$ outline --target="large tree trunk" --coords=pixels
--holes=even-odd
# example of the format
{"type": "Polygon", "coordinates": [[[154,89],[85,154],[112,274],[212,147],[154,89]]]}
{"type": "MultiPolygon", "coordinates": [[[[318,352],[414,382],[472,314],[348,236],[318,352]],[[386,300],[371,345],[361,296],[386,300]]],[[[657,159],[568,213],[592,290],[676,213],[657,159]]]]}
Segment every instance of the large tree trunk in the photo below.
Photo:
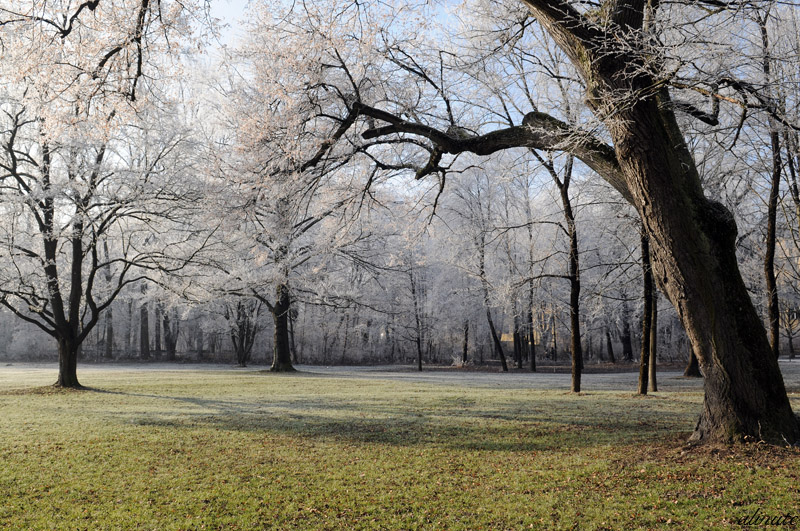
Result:
{"type": "Polygon", "coordinates": [[[58,342],[59,372],[57,381],[55,387],[72,388],[82,388],[77,377],[77,363],[79,348],[79,344],[71,337],[59,337],[58,342]]]}
{"type": "Polygon", "coordinates": [[[274,325],[274,333],[273,362],[270,370],[274,372],[290,372],[295,370],[292,364],[291,357],[289,333],[288,321],[291,302],[290,298],[289,287],[285,284],[280,284],[276,291],[276,300],[272,310],[274,325]]]}
{"type": "Polygon", "coordinates": [[[704,408],[691,439],[696,441],[737,439],[747,436],[780,443],[800,441],[800,424],[791,409],[780,371],[763,326],[741,278],[735,253],[737,230],[732,214],[723,206],[704,197],[694,163],[678,128],[667,93],[663,89],[657,97],[639,100],[609,124],[618,157],[651,243],[654,271],[667,296],[676,308],[696,353],[704,376],[705,392],[704,408]]]}
{"type": "Polygon", "coordinates": [[[800,424],[792,411],[777,362],[763,326],[741,278],[735,252],[737,229],[732,214],[723,206],[704,197],[700,176],[676,119],[668,91],[651,73],[643,58],[650,57],[640,42],[645,42],[645,3],[609,2],[614,27],[630,30],[632,36],[620,47],[617,30],[607,31],[586,19],[571,7],[556,0],[524,0],[539,22],[567,54],[586,84],[586,99],[596,116],[604,122],[610,135],[619,172],[608,176],[613,183],[621,176],[630,202],[636,207],[650,241],[654,275],[676,309],[696,353],[704,376],[705,396],[703,411],[692,436],[693,441],[728,441],[747,437],[780,443],[800,441],[800,424]]]}

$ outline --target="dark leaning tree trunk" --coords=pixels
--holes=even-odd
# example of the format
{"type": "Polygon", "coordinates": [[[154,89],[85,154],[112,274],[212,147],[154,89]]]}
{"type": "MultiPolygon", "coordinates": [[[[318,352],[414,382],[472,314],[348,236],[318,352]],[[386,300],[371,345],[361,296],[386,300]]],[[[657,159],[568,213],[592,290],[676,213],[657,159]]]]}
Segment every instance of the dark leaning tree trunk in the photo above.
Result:
{"type": "Polygon", "coordinates": [[[585,18],[570,3],[560,0],[523,0],[539,23],[563,49],[585,82],[588,103],[597,117],[604,122],[613,141],[613,150],[628,197],[637,209],[650,242],[654,276],[677,311],[697,355],[704,377],[705,396],[703,410],[692,437],[694,441],[727,441],[749,438],[784,444],[800,441],[800,425],[790,406],[783,380],[764,328],[741,278],[735,253],[737,230],[733,216],[723,205],[705,198],[697,168],[676,119],[668,91],[650,72],[646,63],[645,22],[653,17],[644,11],[658,5],[641,1],[612,0],[605,3],[609,26],[602,26],[585,18]],[[620,46],[619,32],[626,33],[625,46],[620,46]]]}
{"type": "Polygon", "coordinates": [[[779,443],[800,441],[800,424],[791,409],[780,371],[764,329],[742,280],[735,255],[736,225],[730,212],[723,206],[704,197],[695,165],[679,129],[666,90],[661,90],[656,97],[640,100],[610,125],[620,163],[650,240],[653,257],[653,270],[665,293],[677,310],[693,346],[705,378],[704,408],[691,439],[696,441],[737,439],[747,436],[779,443]]]}
{"type": "Polygon", "coordinates": [[[291,372],[296,370],[292,365],[288,322],[291,303],[289,288],[287,284],[280,284],[276,291],[276,300],[271,310],[274,322],[274,352],[273,362],[270,370],[274,372],[291,372]]]}

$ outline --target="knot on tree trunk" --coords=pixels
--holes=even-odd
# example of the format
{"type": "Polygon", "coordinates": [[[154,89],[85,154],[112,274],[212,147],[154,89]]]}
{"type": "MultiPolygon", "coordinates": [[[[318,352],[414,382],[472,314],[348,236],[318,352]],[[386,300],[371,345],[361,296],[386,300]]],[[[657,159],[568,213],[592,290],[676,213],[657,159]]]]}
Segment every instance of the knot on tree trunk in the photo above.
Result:
{"type": "Polygon", "coordinates": [[[699,207],[699,219],[701,227],[707,236],[712,240],[716,247],[715,251],[723,249],[734,249],[738,233],[738,229],[733,214],[726,206],[719,202],[709,199],[705,199],[699,207]]]}

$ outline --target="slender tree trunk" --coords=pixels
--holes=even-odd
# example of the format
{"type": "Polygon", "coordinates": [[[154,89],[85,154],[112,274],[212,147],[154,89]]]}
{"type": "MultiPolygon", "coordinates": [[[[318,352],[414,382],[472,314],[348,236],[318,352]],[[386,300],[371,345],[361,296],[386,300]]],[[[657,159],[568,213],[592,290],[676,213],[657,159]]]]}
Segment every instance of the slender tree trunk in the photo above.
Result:
{"type": "Polygon", "coordinates": [[[462,356],[462,364],[466,364],[468,360],[468,355],[469,333],[469,321],[468,319],[464,321],[463,329],[464,335],[463,333],[462,356]]]}
{"type": "MultiPolygon", "coordinates": [[[[109,305],[106,309],[105,324],[105,351],[104,356],[107,360],[113,358],[114,331],[113,326],[113,306],[109,305]]],[[[110,265],[105,268],[105,277],[106,281],[110,286],[112,279],[111,266],[110,265]]],[[[103,244],[106,262],[110,264],[108,241],[104,239],[103,244]]]]}
{"type": "Polygon", "coordinates": [[[340,365],[345,365],[346,361],[346,356],[348,344],[350,323],[350,317],[347,313],[345,317],[344,328],[344,337],[342,350],[340,358],[340,365]]]}
{"type": "Polygon", "coordinates": [[[577,237],[574,225],[570,232],[570,238],[571,242],[570,251],[570,315],[571,325],[570,338],[571,342],[570,344],[572,359],[572,374],[571,391],[577,393],[581,391],[581,381],[583,366],[583,356],[580,332],[579,299],[580,295],[580,283],[578,259],[577,237]]]}
{"type": "Polygon", "coordinates": [[[288,324],[288,320],[291,303],[289,288],[284,282],[277,287],[276,294],[276,300],[272,310],[274,325],[273,362],[270,370],[274,372],[291,372],[295,370],[291,361],[291,357],[288,324]]]}
{"type": "Polygon", "coordinates": [[[523,365],[523,358],[522,335],[519,317],[515,310],[513,320],[513,325],[514,329],[513,336],[513,344],[515,361],[518,369],[522,369],[523,365]]]}
{"type": "Polygon", "coordinates": [[[530,197],[529,190],[531,180],[526,180],[526,192],[525,207],[528,236],[529,263],[528,268],[530,280],[528,282],[528,321],[530,326],[529,337],[529,345],[530,367],[531,372],[536,372],[535,322],[534,321],[534,304],[535,294],[533,277],[534,277],[535,252],[532,209],[530,203],[530,197]]]}
{"type": "Polygon", "coordinates": [[[572,360],[572,373],[571,388],[572,392],[580,392],[583,366],[583,357],[580,327],[580,273],[578,239],[576,222],[569,195],[569,187],[571,179],[574,157],[569,155],[566,162],[564,172],[564,179],[560,179],[551,162],[545,164],[559,190],[564,217],[566,222],[569,241],[568,270],[568,279],[570,283],[570,348],[572,360]]]}
{"type": "Polygon", "coordinates": [[[533,310],[534,294],[532,280],[529,284],[529,302],[528,321],[530,326],[529,335],[529,345],[530,367],[531,372],[536,372],[536,339],[535,314],[533,310]]]}
{"type": "Polygon", "coordinates": [[[165,346],[166,348],[166,361],[176,361],[176,352],[179,328],[179,323],[175,315],[175,323],[172,323],[170,318],[169,313],[166,309],[162,309],[162,316],[165,346]]]}
{"type": "Polygon", "coordinates": [[[623,350],[623,360],[626,362],[633,362],[633,355],[632,336],[630,324],[630,312],[627,300],[623,300],[622,321],[622,331],[620,337],[623,350]]]}
{"type": "Polygon", "coordinates": [[[642,232],[641,241],[641,254],[643,277],[643,291],[644,305],[642,321],[641,353],[640,360],[638,393],[646,396],[648,389],[651,336],[653,287],[653,282],[650,261],[649,241],[646,235],[642,232]]]}
{"type": "Polygon", "coordinates": [[[774,357],[778,358],[780,353],[779,348],[780,339],[779,326],[779,298],[775,270],[775,263],[777,208],[782,164],[780,154],[780,145],[778,133],[775,129],[776,125],[770,120],[772,130],[770,134],[772,149],[773,167],[772,171],[770,191],[768,199],[766,246],[764,260],[765,285],[767,296],[768,318],[771,350],[774,357]]]}
{"type": "Polygon", "coordinates": [[[501,362],[502,371],[507,372],[508,368],[505,355],[491,315],[489,291],[489,286],[485,266],[485,235],[482,231],[478,238],[477,246],[479,262],[479,275],[483,292],[484,306],[488,323],[489,324],[491,337],[495,351],[501,362]]]}
{"type": "Polygon", "coordinates": [[[423,339],[422,335],[423,331],[422,328],[419,304],[417,297],[418,292],[414,273],[413,270],[409,270],[409,276],[411,284],[411,293],[413,301],[416,335],[417,367],[419,371],[423,371],[422,364],[423,352],[422,343],[423,339]]]}
{"type": "Polygon", "coordinates": [[[197,322],[197,330],[195,338],[196,338],[195,346],[197,354],[198,361],[202,361],[204,358],[204,350],[205,340],[203,330],[197,322]]]}
{"type": "MultiPolygon", "coordinates": [[[[778,199],[783,164],[781,158],[781,145],[778,125],[774,119],[770,117],[768,123],[770,130],[770,137],[772,161],[770,188],[767,204],[767,223],[766,246],[764,260],[765,285],[767,293],[767,300],[770,341],[773,356],[777,359],[780,353],[779,348],[780,339],[779,326],[779,301],[775,271],[775,259],[778,199]]],[[[766,19],[767,13],[763,18],[759,17],[759,23],[763,48],[763,67],[765,87],[771,87],[771,56],[769,50],[769,39],[766,19]]],[[[767,88],[768,93],[773,92],[767,88]]]]}
{"type": "Polygon", "coordinates": [[[105,323],[105,348],[104,357],[107,359],[113,359],[114,328],[113,327],[113,313],[112,306],[108,306],[106,310],[105,323]]]}
{"type": "Polygon", "coordinates": [[[558,356],[557,328],[557,326],[555,315],[555,310],[553,307],[551,314],[552,336],[552,360],[556,363],[558,356]]]}
{"type": "Polygon", "coordinates": [[[609,360],[612,364],[616,363],[610,331],[608,327],[606,327],[605,332],[606,344],[606,348],[609,360]]]}
{"type": "Polygon", "coordinates": [[[124,338],[124,356],[132,356],[132,344],[134,325],[134,320],[133,301],[129,299],[127,306],[128,323],[125,331],[124,338]]]}
{"type": "Polygon", "coordinates": [[[295,320],[294,315],[290,310],[289,319],[289,328],[290,346],[292,357],[294,364],[298,364],[298,354],[295,342],[295,333],[294,328],[295,320]]]}
{"type": "Polygon", "coordinates": [[[649,369],[649,391],[654,392],[658,392],[657,379],[658,326],[657,322],[658,318],[658,299],[659,293],[656,287],[654,286],[653,292],[652,315],[650,333],[650,345],[649,354],[650,358],[649,369]]]}
{"type": "Polygon", "coordinates": [[[689,359],[683,375],[684,377],[699,378],[703,377],[702,373],[701,373],[698,360],[691,345],[689,345],[689,359]]]}
{"type": "Polygon", "coordinates": [[[154,311],[154,351],[156,359],[160,359],[163,351],[162,346],[161,323],[161,305],[155,302],[154,311]]]}
{"type": "Polygon", "coordinates": [[[490,309],[487,306],[486,311],[486,315],[490,330],[491,338],[496,352],[501,362],[502,371],[506,372],[508,371],[508,367],[500,338],[497,332],[492,318],[490,309]]]}
{"type": "Polygon", "coordinates": [[[140,308],[140,358],[144,360],[149,360],[150,358],[149,320],[148,304],[145,301],[140,308]]]}

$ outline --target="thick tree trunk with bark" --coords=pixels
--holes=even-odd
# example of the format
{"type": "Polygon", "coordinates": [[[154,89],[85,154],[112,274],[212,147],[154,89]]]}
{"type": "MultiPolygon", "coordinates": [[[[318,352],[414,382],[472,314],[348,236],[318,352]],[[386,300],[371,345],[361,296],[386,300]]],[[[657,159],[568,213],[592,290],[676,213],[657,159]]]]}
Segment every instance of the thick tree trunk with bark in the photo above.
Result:
{"type": "Polygon", "coordinates": [[[274,372],[291,372],[295,370],[292,364],[290,346],[288,321],[291,302],[289,288],[286,284],[280,284],[276,291],[276,300],[271,310],[273,316],[274,326],[273,362],[270,370],[274,372]]]}
{"type": "Polygon", "coordinates": [[[586,84],[587,100],[595,115],[605,123],[612,139],[618,172],[606,172],[608,181],[619,186],[620,176],[625,183],[621,188],[638,211],[650,241],[654,275],[678,313],[696,353],[704,375],[705,394],[704,407],[692,437],[693,441],[728,441],[747,437],[780,443],[800,441],[800,424],[792,411],[775,357],[763,326],[741,278],[735,253],[737,230],[732,214],[723,206],[704,197],[700,176],[676,119],[668,91],[649,72],[643,43],[647,40],[644,27],[646,2],[607,1],[610,30],[593,23],[567,3],[559,0],[523,0],[538,21],[566,53],[586,84]],[[631,33],[624,46],[617,45],[619,28],[631,33]]]}
{"type": "Polygon", "coordinates": [[[77,362],[79,349],[79,345],[72,337],[59,337],[58,342],[59,372],[57,381],[55,387],[72,388],[80,388],[82,387],[77,378],[77,362]]]}
{"type": "Polygon", "coordinates": [[[705,391],[704,409],[691,438],[696,441],[730,440],[747,436],[780,443],[800,441],[800,424],[791,409],[780,372],[762,324],[741,278],[735,253],[736,227],[733,217],[725,207],[704,197],[694,164],[677,126],[666,91],[661,91],[657,98],[642,99],[610,125],[620,162],[651,243],[654,270],[667,296],[676,308],[694,348],[704,375],[705,391]]]}

